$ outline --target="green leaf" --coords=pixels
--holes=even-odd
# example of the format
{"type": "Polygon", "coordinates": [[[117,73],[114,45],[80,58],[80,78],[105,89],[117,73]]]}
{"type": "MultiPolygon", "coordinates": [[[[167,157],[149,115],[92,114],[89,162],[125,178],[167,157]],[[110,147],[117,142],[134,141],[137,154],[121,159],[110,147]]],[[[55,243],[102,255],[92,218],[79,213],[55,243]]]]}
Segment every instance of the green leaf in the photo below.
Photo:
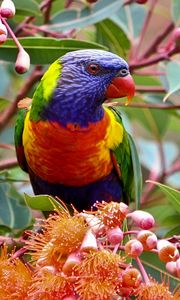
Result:
{"type": "MultiPolygon", "coordinates": [[[[130,118],[136,119],[138,122],[142,124],[143,128],[147,129],[149,133],[153,136],[159,141],[166,132],[168,127],[170,115],[168,110],[153,109],[145,108],[135,108],[135,107],[131,110],[127,107],[123,107],[123,109],[127,114],[130,118]]],[[[134,98],[134,102],[140,102],[142,99],[135,97],[134,98]]]]}
{"type": "Polygon", "coordinates": [[[44,26],[42,27],[44,28],[55,31],[61,31],[68,30],[76,28],[83,28],[90,25],[94,24],[100,21],[105,19],[114,13],[122,6],[123,2],[122,0],[116,0],[112,1],[106,0],[100,0],[93,6],[91,8],[87,7],[79,11],[73,9],[65,10],[57,14],[51,19],[52,24],[54,25],[44,26]]]}
{"type": "Polygon", "coordinates": [[[165,236],[166,238],[169,237],[177,235],[178,236],[180,232],[180,225],[177,226],[168,231],[165,236]]]}
{"type": "Polygon", "coordinates": [[[18,200],[10,196],[10,185],[8,184],[0,184],[0,197],[1,201],[0,220],[0,224],[8,227],[12,229],[23,229],[27,227],[30,223],[32,218],[31,213],[28,207],[25,206],[20,204],[18,200]]]}
{"type": "Polygon", "coordinates": [[[161,190],[166,195],[168,199],[171,203],[172,205],[179,214],[180,212],[180,192],[170,187],[155,181],[148,180],[147,182],[149,182],[154,184],[158,186],[161,190]]]}
{"type": "Polygon", "coordinates": [[[121,26],[125,33],[126,32],[129,37],[138,37],[139,33],[141,32],[146,13],[146,11],[144,5],[141,5],[133,3],[134,4],[124,6],[117,10],[115,14],[111,16],[111,19],[121,26]]]}
{"type": "Polygon", "coordinates": [[[168,82],[168,92],[164,98],[163,101],[166,101],[171,95],[180,91],[180,79],[179,81],[180,75],[180,67],[179,62],[172,61],[172,62],[167,63],[166,70],[166,78],[168,82]]]}
{"type": "Polygon", "coordinates": [[[100,22],[96,24],[97,32],[97,42],[102,44],[108,47],[112,52],[116,53],[120,56],[126,57],[127,55],[127,50],[129,50],[130,46],[130,42],[123,30],[113,21],[109,19],[100,22]]]}
{"type": "Polygon", "coordinates": [[[171,10],[173,19],[175,23],[179,23],[180,17],[180,5],[179,0],[172,0],[171,5],[171,10]]]}
{"type": "MultiPolygon", "coordinates": [[[[70,51],[82,49],[106,49],[105,47],[96,43],[77,40],[69,39],[60,40],[52,38],[41,38],[32,37],[28,38],[19,38],[20,43],[22,44],[25,50],[29,53],[31,60],[31,64],[50,64],[61,56],[70,51]]],[[[0,55],[0,59],[6,61],[15,62],[17,55],[17,48],[12,40],[8,40],[1,46],[0,55]]]]}
{"type": "Polygon", "coordinates": [[[41,14],[41,10],[40,12],[39,6],[36,2],[36,1],[33,0],[23,1],[23,5],[22,2],[22,0],[16,0],[12,1],[14,2],[16,9],[16,13],[17,15],[30,16],[40,16],[41,14]]]}
{"type": "Polygon", "coordinates": [[[48,211],[53,211],[55,208],[56,207],[64,209],[62,205],[56,200],[52,197],[48,195],[40,195],[32,196],[25,193],[24,195],[25,199],[26,202],[29,207],[35,210],[48,211]]]}
{"type": "Polygon", "coordinates": [[[139,209],[140,207],[140,202],[142,191],[142,179],[141,166],[139,161],[139,157],[137,151],[137,149],[133,140],[131,136],[129,135],[128,134],[128,138],[131,151],[132,162],[133,166],[134,178],[134,183],[135,199],[136,209],[139,209]]]}

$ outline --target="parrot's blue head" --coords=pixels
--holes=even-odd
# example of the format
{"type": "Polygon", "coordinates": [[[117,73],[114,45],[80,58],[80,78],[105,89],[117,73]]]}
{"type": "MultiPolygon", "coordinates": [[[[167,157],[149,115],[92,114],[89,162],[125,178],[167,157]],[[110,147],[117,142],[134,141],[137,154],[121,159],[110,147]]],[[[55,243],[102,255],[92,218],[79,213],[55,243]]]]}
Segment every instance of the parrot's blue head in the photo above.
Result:
{"type": "Polygon", "coordinates": [[[104,112],[101,104],[108,98],[114,98],[126,96],[132,98],[134,91],[134,84],[129,72],[129,68],[127,62],[123,59],[116,55],[107,51],[90,49],[92,50],[80,50],[68,53],[61,57],[59,61],[62,66],[61,73],[54,91],[51,102],[44,112],[45,118],[60,122],[61,124],[66,126],[67,122],[73,123],[74,122],[82,127],[86,127],[91,122],[95,122],[102,118],[104,112]]]}

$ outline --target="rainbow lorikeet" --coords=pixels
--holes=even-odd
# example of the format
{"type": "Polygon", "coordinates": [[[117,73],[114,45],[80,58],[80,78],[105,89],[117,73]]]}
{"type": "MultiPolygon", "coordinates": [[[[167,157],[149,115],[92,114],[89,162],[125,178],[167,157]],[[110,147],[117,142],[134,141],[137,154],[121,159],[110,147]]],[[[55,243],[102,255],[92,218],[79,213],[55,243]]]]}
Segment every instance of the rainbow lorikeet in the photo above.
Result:
{"type": "Polygon", "coordinates": [[[104,50],[79,50],[65,54],[52,64],[42,78],[33,96],[32,103],[29,108],[20,110],[15,129],[15,142],[18,161],[21,168],[29,174],[32,186],[35,194],[47,194],[60,197],[65,203],[71,203],[78,209],[89,208],[96,201],[120,201],[124,196],[131,199],[133,195],[133,170],[129,135],[125,131],[119,111],[114,108],[108,108],[104,103],[105,99],[127,96],[130,100],[134,94],[134,84],[129,72],[128,63],[118,56],[104,50]]]}

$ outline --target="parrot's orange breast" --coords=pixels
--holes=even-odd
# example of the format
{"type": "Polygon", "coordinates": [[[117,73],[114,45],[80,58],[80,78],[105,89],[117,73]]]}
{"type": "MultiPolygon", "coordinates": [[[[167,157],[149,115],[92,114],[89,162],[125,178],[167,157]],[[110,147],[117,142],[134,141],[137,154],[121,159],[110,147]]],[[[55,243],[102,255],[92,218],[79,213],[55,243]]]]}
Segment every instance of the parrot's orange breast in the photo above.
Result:
{"type": "Polygon", "coordinates": [[[104,177],[110,173],[113,167],[110,155],[109,142],[108,137],[111,124],[111,117],[105,110],[104,117],[98,122],[89,124],[89,127],[84,129],[78,127],[73,124],[69,124],[66,128],[62,127],[59,123],[43,121],[34,122],[29,120],[29,113],[27,114],[23,136],[23,142],[26,159],[28,164],[34,173],[41,178],[49,182],[56,183],[61,183],[66,185],[79,186],[85,185],[100,179],[104,177]]]}

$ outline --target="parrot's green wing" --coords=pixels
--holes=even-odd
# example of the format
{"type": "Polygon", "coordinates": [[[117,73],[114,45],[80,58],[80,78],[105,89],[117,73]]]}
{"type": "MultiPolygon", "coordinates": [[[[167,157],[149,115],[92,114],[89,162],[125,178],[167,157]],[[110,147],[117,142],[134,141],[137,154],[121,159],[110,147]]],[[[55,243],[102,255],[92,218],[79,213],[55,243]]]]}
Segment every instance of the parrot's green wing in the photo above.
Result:
{"type": "Polygon", "coordinates": [[[15,127],[15,131],[14,136],[16,150],[17,158],[19,164],[22,169],[23,170],[27,172],[28,172],[27,164],[24,152],[24,146],[23,148],[22,138],[24,127],[24,121],[27,113],[27,109],[22,109],[20,110],[19,110],[15,127]]]}
{"type": "Polygon", "coordinates": [[[134,142],[130,134],[126,131],[122,122],[121,114],[119,108],[115,107],[109,107],[109,108],[114,114],[116,118],[117,122],[118,122],[122,125],[124,130],[122,143],[119,144],[117,148],[113,151],[114,156],[120,168],[119,177],[120,175],[121,182],[122,180],[124,191],[123,189],[124,195],[125,201],[130,201],[135,200],[136,206],[136,208],[138,208],[140,203],[140,199],[142,186],[142,179],[141,168],[136,147],[134,142]]]}

